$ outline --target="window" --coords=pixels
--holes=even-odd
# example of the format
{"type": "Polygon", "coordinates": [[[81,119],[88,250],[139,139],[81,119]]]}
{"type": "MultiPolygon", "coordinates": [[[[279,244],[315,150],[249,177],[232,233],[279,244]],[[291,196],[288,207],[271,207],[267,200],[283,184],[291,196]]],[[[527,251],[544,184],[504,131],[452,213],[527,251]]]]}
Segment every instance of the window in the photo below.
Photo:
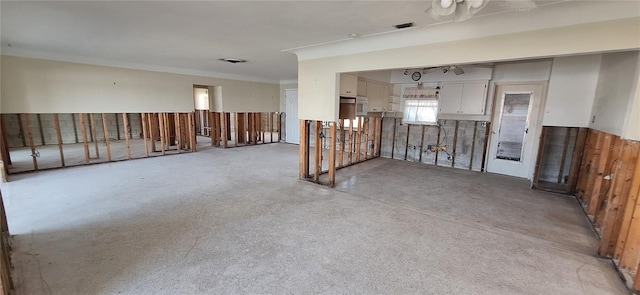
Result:
{"type": "Polygon", "coordinates": [[[435,88],[420,88],[415,87],[411,88],[405,88],[403,95],[404,106],[403,115],[403,123],[416,124],[437,124],[438,102],[438,90],[435,88]]]}

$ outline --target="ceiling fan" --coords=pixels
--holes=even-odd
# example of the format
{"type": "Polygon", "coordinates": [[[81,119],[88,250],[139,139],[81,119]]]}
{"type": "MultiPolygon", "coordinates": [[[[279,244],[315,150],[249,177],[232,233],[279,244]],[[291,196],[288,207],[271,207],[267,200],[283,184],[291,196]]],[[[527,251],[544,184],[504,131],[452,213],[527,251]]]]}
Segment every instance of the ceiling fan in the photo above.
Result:
{"type": "Polygon", "coordinates": [[[432,0],[431,7],[424,11],[428,13],[435,19],[439,19],[447,16],[454,15],[454,21],[456,22],[463,21],[470,18],[479,11],[486,6],[489,0],[432,0]]]}
{"type": "MultiPolygon", "coordinates": [[[[454,15],[454,21],[458,22],[466,20],[472,17],[486,6],[490,0],[431,0],[431,7],[424,11],[435,19],[440,19],[454,15]]],[[[534,0],[502,0],[500,1],[492,1],[496,3],[496,7],[500,7],[500,10],[489,14],[501,13],[511,11],[528,11],[536,8],[537,6],[534,0]]]]}

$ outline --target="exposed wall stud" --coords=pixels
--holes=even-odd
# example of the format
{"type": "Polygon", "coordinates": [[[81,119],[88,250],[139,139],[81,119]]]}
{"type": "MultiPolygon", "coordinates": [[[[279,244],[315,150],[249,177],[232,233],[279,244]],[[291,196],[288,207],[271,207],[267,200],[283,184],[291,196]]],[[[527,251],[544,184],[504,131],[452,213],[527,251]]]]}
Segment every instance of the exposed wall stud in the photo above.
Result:
{"type": "Polygon", "coordinates": [[[335,186],[336,159],[336,123],[331,121],[330,125],[329,146],[329,157],[328,178],[329,176],[328,184],[331,188],[335,186]]]}
{"type": "MultiPolygon", "coordinates": [[[[127,113],[123,113],[123,126],[125,134],[125,140],[127,151],[128,159],[131,159],[131,152],[130,141],[129,126],[129,122],[127,113]]],[[[116,116],[117,118],[117,113],[116,116]]]]}
{"type": "Polygon", "coordinates": [[[60,126],[58,114],[54,112],[53,116],[54,124],[56,132],[57,139],[60,157],[61,165],[63,167],[67,166],[65,164],[63,148],[63,141],[62,139],[60,126]]]}
{"type": "Polygon", "coordinates": [[[99,144],[97,138],[96,126],[95,122],[95,118],[93,113],[91,113],[89,114],[90,120],[90,124],[92,139],[94,143],[95,148],[96,158],[100,158],[99,153],[99,144]]]}
{"type": "Polygon", "coordinates": [[[80,115],[79,113],[83,141],[85,156],[85,163],[89,165],[90,160],[90,156],[88,143],[87,132],[85,116],[85,114],[81,113],[80,115]]]}
{"type": "Polygon", "coordinates": [[[299,168],[300,179],[307,179],[309,176],[309,133],[309,125],[307,120],[300,120],[300,147],[299,145],[300,151],[299,153],[300,157],[300,170],[299,168]]]}
{"type": "Polygon", "coordinates": [[[36,154],[36,150],[33,138],[31,122],[30,119],[29,114],[24,114],[25,124],[27,129],[27,133],[29,145],[31,149],[32,154],[33,166],[35,171],[38,171],[38,166],[36,154]]]}
{"type": "Polygon", "coordinates": [[[112,160],[111,156],[110,145],[109,135],[108,128],[107,116],[103,112],[102,117],[103,125],[105,142],[106,146],[108,162],[112,160]]]}
{"type": "Polygon", "coordinates": [[[147,127],[147,116],[145,113],[141,113],[141,121],[142,125],[143,139],[145,151],[145,157],[149,157],[149,147],[147,141],[148,136],[147,127]]]}

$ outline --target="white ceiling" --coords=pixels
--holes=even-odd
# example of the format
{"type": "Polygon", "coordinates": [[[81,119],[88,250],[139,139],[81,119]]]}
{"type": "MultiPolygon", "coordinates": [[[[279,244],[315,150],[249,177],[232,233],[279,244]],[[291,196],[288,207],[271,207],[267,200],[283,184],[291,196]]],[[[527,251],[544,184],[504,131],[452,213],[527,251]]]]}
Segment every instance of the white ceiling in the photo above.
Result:
{"type": "MultiPolygon", "coordinates": [[[[311,50],[334,54],[340,54],[377,49],[384,40],[393,36],[405,36],[381,47],[403,46],[430,41],[409,37],[427,30],[433,35],[456,28],[467,33],[459,35],[465,38],[474,34],[474,20],[490,20],[506,31],[536,29],[531,26],[518,27],[515,23],[535,20],[538,13],[556,11],[554,5],[565,10],[574,7],[583,7],[567,19],[575,23],[630,17],[640,15],[640,1],[605,1],[622,5],[602,12],[603,1],[536,1],[538,8],[524,12],[509,12],[515,4],[508,1],[492,1],[473,19],[460,23],[432,19],[423,11],[430,6],[430,1],[207,1],[201,2],[179,1],[142,1],[134,2],[104,1],[69,2],[53,1],[0,1],[2,54],[34,57],[228,78],[276,83],[297,78],[297,57],[288,48],[298,53],[311,50]],[[413,21],[417,27],[398,33],[393,25],[413,21]],[[228,64],[217,59],[230,57],[250,60],[245,64],[228,64]],[[349,33],[358,33],[362,37],[354,39],[349,37],[349,33]]],[[[539,27],[550,23],[546,20],[538,19],[539,27]]],[[[502,33],[501,29],[491,29],[491,34],[502,33]]],[[[553,24],[566,25],[567,20],[553,24]]]]}

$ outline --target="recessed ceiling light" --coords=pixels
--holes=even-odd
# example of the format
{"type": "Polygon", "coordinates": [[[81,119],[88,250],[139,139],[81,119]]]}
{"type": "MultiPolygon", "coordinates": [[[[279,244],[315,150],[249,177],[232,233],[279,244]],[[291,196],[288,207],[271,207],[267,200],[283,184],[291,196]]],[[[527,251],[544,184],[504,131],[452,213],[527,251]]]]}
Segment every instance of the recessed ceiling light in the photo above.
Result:
{"type": "Polygon", "coordinates": [[[395,28],[400,29],[409,28],[414,26],[414,23],[412,22],[408,22],[410,23],[406,23],[395,25],[394,26],[395,28]]]}
{"type": "Polygon", "coordinates": [[[233,64],[240,63],[244,63],[248,61],[246,60],[234,58],[221,58],[220,61],[223,61],[228,62],[233,64]]]}
{"type": "Polygon", "coordinates": [[[350,36],[349,37],[353,38],[357,38],[361,36],[360,35],[359,33],[352,33],[348,35],[350,36]]]}

